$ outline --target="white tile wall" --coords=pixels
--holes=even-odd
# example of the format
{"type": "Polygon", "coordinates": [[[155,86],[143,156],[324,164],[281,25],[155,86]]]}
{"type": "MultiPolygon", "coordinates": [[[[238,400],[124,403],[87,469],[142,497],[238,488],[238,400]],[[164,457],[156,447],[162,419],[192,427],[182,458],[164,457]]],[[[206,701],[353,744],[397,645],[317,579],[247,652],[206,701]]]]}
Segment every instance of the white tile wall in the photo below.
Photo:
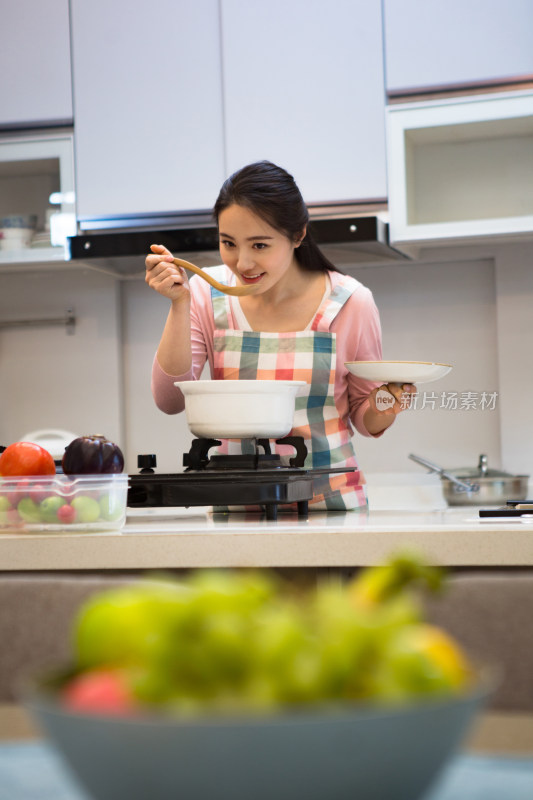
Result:
{"type": "Polygon", "coordinates": [[[122,286],[124,335],[123,361],[125,374],[125,404],[126,436],[125,443],[129,471],[137,471],[136,456],[140,453],[156,453],[159,471],[174,472],[182,469],[182,453],[189,449],[193,437],[186,424],[185,415],[167,415],[157,409],[151,395],[150,384],[152,363],[168,312],[168,301],[147,287],[144,280],[124,282],[122,286]]]}
{"type": "Polygon", "coordinates": [[[499,247],[496,257],[496,280],[498,349],[498,371],[501,390],[500,414],[502,453],[502,461],[506,469],[533,476],[533,246],[529,244],[517,244],[499,247]]]}
{"type": "Polygon", "coordinates": [[[493,464],[500,463],[500,438],[498,404],[495,411],[481,410],[481,392],[499,392],[494,262],[488,259],[463,262],[409,263],[354,271],[356,277],[371,288],[380,311],[383,333],[383,358],[388,359],[434,361],[452,364],[454,369],[444,378],[434,384],[420,385],[416,408],[400,414],[392,428],[377,440],[357,437],[357,450],[361,465],[371,471],[421,471],[406,457],[412,452],[451,468],[476,464],[480,453],[486,453],[493,464]],[[477,408],[467,410],[462,399],[468,391],[475,395],[477,408]],[[458,398],[457,409],[445,407],[452,397],[453,392],[458,398]]]}
{"type": "Polygon", "coordinates": [[[91,270],[71,268],[67,271],[31,272],[0,274],[0,320],[39,319],[65,316],[67,308],[73,308],[76,316],[75,334],[69,336],[63,327],[13,328],[0,330],[0,443],[6,445],[21,438],[30,431],[46,428],[59,428],[83,434],[101,433],[116,441],[122,440],[122,390],[120,324],[117,283],[114,279],[91,270]]]}

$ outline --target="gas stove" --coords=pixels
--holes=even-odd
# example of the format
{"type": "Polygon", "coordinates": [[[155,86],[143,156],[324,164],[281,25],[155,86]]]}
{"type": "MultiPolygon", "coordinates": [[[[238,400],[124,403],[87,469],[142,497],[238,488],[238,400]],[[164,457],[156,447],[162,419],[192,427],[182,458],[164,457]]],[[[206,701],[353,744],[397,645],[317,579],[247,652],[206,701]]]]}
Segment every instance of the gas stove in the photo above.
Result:
{"type": "Polygon", "coordinates": [[[288,465],[283,462],[280,455],[272,452],[269,439],[258,439],[246,440],[252,444],[251,452],[237,455],[210,454],[210,450],[221,445],[221,440],[199,438],[193,440],[190,450],[183,455],[184,472],[161,474],[155,472],[156,458],[154,454],[139,455],[137,461],[141,472],[129,476],[128,506],[132,508],[160,507],[223,506],[261,507],[268,520],[277,520],[278,506],[293,506],[300,517],[308,517],[308,502],[313,496],[313,481],[315,476],[337,472],[352,471],[344,468],[305,469],[304,465],[308,450],[302,437],[288,437],[276,440],[276,444],[292,446],[296,454],[289,459],[288,465]]]}

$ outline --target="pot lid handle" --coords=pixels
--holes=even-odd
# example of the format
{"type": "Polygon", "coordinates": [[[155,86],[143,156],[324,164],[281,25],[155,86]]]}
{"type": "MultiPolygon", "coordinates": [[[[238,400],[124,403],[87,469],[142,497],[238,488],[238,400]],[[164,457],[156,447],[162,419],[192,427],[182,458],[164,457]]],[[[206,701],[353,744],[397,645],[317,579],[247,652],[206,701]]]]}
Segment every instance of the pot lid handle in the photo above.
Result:
{"type": "Polygon", "coordinates": [[[479,459],[478,468],[480,476],[486,477],[488,472],[488,459],[486,454],[480,454],[479,459]]]}
{"type": "Polygon", "coordinates": [[[434,472],[440,475],[440,476],[449,480],[466,492],[475,492],[479,491],[479,485],[468,481],[463,481],[457,478],[449,472],[427,460],[413,454],[409,454],[408,458],[423,466],[431,472],[434,472]]]}

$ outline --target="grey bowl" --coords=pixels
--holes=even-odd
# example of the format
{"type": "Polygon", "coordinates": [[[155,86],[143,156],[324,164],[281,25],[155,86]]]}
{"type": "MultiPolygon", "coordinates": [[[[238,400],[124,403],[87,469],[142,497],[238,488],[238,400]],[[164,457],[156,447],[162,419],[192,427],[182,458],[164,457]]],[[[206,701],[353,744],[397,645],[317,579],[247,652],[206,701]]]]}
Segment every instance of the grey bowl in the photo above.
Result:
{"type": "Polygon", "coordinates": [[[26,699],[26,705],[86,790],[97,800],[247,800],[355,800],[414,800],[421,797],[460,745],[487,692],[481,688],[466,695],[450,699],[435,700],[392,710],[366,707],[299,711],[271,717],[178,719],[159,717],[120,718],[68,713],[51,695],[39,692],[26,699]]]}

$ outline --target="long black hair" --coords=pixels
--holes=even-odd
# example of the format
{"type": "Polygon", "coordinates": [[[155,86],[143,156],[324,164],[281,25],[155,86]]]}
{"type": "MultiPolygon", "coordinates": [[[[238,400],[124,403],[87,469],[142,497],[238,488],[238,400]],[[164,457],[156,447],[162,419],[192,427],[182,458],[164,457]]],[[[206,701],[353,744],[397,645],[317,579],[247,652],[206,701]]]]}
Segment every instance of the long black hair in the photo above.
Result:
{"type": "Polygon", "coordinates": [[[282,168],[268,161],[259,161],[246,166],[234,173],[224,182],[213,209],[213,214],[217,224],[221,213],[230,206],[236,204],[247,208],[293,242],[299,241],[303,230],[307,227],[306,234],[298,248],[294,251],[296,259],[301,267],[310,271],[340,271],[323,253],[314,240],[309,230],[309,214],[300,191],[292,175],[282,168]]]}

